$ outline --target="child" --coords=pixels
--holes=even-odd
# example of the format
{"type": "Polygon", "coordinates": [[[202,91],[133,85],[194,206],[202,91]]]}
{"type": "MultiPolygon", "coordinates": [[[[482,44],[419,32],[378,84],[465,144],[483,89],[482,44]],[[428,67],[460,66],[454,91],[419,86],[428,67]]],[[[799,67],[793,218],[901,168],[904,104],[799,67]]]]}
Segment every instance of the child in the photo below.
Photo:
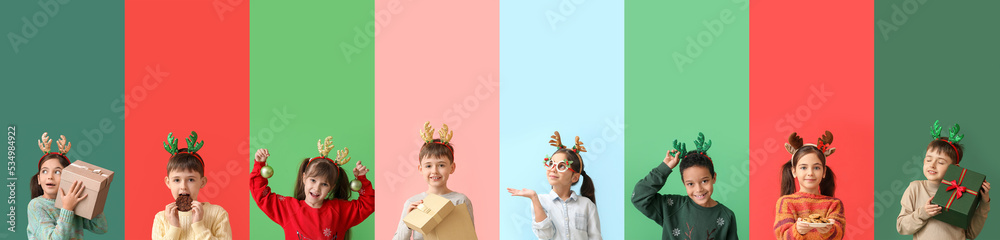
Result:
{"type": "Polygon", "coordinates": [[[84,193],[84,185],[79,181],[74,182],[68,193],[59,188],[62,169],[71,164],[66,156],[71,147],[71,143],[66,140],[65,136],[60,135],[58,143],[59,152],[50,152],[51,142],[46,131],[38,142],[43,154],[39,161],[39,171],[31,180],[31,190],[32,198],[28,206],[28,224],[27,231],[28,239],[83,239],[83,229],[99,234],[107,233],[108,225],[104,214],[99,214],[91,220],[75,215],[73,211],[79,202],[89,196],[84,193]],[[57,193],[62,195],[62,206],[55,206],[55,199],[57,193]]]}
{"type": "Polygon", "coordinates": [[[334,146],[331,141],[332,137],[327,136],[323,142],[317,141],[320,155],[316,157],[303,159],[299,166],[294,191],[295,199],[272,193],[267,180],[261,174],[261,170],[266,164],[269,153],[267,149],[259,149],[255,155],[255,162],[251,176],[250,186],[252,195],[259,208],[273,221],[283,228],[286,239],[348,239],[348,229],[361,223],[374,212],[374,191],[370,182],[366,177],[368,170],[359,160],[353,170],[354,177],[361,182],[360,197],[356,200],[349,200],[351,192],[346,173],[341,166],[349,162],[348,149],[335,151],[337,155],[335,159],[326,158],[334,146]]]}
{"type": "Polygon", "coordinates": [[[600,222],[595,202],[595,191],[592,180],[583,169],[584,165],[580,152],[586,152],[585,148],[577,135],[574,146],[571,150],[561,144],[561,138],[557,130],[552,137],[551,145],[557,147],[551,158],[545,157],[546,175],[552,188],[548,194],[537,195],[535,191],[528,189],[519,190],[511,188],[506,189],[514,196],[528,197],[532,202],[533,216],[532,230],[539,239],[558,239],[562,240],[577,239],[602,239],[600,228],[600,222]],[[578,183],[581,176],[583,177],[583,184],[581,188],[582,198],[569,188],[578,183]]]}
{"type": "Polygon", "coordinates": [[[166,205],[164,209],[155,215],[151,235],[152,239],[231,239],[232,235],[227,211],[220,206],[197,201],[199,191],[207,182],[204,172],[205,165],[202,157],[198,153],[205,141],[198,142],[197,133],[193,131],[187,140],[188,148],[177,148],[177,139],[172,137],[172,133],[168,134],[167,142],[163,143],[165,150],[171,154],[167,164],[167,171],[168,175],[164,177],[164,183],[170,190],[171,195],[175,200],[166,205]]]}
{"type": "Polygon", "coordinates": [[[662,226],[662,239],[738,239],[735,213],[722,204],[712,199],[713,186],[717,178],[711,158],[707,155],[707,151],[711,146],[711,140],[706,142],[703,134],[699,132],[699,136],[695,143],[697,150],[688,152],[685,144],[678,144],[677,140],[673,141],[675,150],[669,151],[662,164],[655,168],[643,179],[636,184],[631,200],[635,207],[646,216],[662,226]],[[680,171],[683,183],[686,189],[687,196],[677,195],[663,195],[656,193],[662,188],[677,163],[680,162],[680,171]]]}
{"type": "Polygon", "coordinates": [[[794,133],[789,136],[789,142],[785,144],[786,151],[792,154],[792,158],[782,166],[781,175],[781,197],[777,200],[774,227],[775,236],[779,239],[843,239],[846,220],[841,200],[834,198],[835,186],[835,175],[831,169],[826,163],[826,158],[837,150],[829,146],[833,141],[832,132],[826,131],[816,144],[803,144],[803,140],[794,133]],[[832,223],[822,227],[811,227],[807,219],[818,219],[832,223]],[[799,186],[799,191],[795,192],[795,183],[796,179],[799,186]]]}
{"type": "Polygon", "coordinates": [[[403,221],[405,216],[423,202],[423,199],[429,194],[439,195],[449,200],[456,205],[466,203],[470,217],[474,220],[472,202],[463,194],[450,190],[447,185],[450,174],[453,174],[456,168],[453,147],[450,143],[453,132],[449,131],[446,124],[440,129],[439,133],[440,139],[433,139],[433,131],[429,122],[425,122],[424,128],[421,132],[421,136],[424,142],[420,150],[418,158],[419,164],[417,168],[428,185],[428,189],[406,200],[403,206],[403,210],[393,240],[408,240],[412,237],[416,240],[423,240],[423,235],[407,227],[403,221]]]}
{"type": "Polygon", "coordinates": [[[942,212],[942,207],[931,202],[949,165],[953,164],[957,166],[962,159],[964,148],[958,143],[965,135],[958,135],[959,125],[953,126],[950,137],[941,137],[937,120],[931,128],[932,141],[927,146],[925,158],[923,162],[923,173],[927,180],[912,181],[903,194],[901,201],[901,211],[897,218],[897,231],[904,235],[913,235],[913,239],[975,239],[983,228],[990,208],[990,199],[989,195],[990,183],[985,181],[982,185],[981,198],[978,208],[973,214],[969,228],[963,229],[932,218],[942,212]]]}

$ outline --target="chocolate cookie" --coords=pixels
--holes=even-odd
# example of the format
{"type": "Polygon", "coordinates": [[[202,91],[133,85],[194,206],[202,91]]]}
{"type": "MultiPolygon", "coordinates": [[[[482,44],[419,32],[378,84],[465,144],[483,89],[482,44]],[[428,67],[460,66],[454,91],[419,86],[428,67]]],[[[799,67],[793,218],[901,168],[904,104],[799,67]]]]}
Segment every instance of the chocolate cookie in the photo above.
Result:
{"type": "Polygon", "coordinates": [[[183,195],[179,195],[176,199],[176,206],[179,211],[186,212],[191,210],[192,208],[192,203],[193,199],[189,195],[185,194],[181,194],[183,195]]]}

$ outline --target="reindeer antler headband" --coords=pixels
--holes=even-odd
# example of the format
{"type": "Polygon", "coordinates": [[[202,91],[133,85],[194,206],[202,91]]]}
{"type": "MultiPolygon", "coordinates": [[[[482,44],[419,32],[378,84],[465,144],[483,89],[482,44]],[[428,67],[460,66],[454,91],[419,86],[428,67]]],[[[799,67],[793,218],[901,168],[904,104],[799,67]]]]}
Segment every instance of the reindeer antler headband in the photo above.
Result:
{"type": "Polygon", "coordinates": [[[317,140],[317,146],[320,156],[314,157],[310,159],[306,166],[308,166],[314,160],[320,159],[324,159],[332,162],[339,167],[349,162],[351,157],[346,156],[349,154],[349,150],[346,146],[343,150],[337,150],[335,159],[331,159],[327,157],[334,148],[332,141],[332,136],[328,136],[324,139],[317,140]]]}
{"type": "MultiPolygon", "coordinates": [[[[694,141],[696,148],[695,152],[699,153],[706,157],[711,161],[711,158],[707,156],[707,152],[710,148],[712,144],[712,140],[706,140],[704,134],[700,131],[698,138],[694,141]]],[[[681,161],[688,153],[685,143],[679,143],[676,138],[673,142],[674,147],[678,152],[678,157],[681,161]]]]}
{"type": "Polygon", "coordinates": [[[960,128],[959,124],[955,124],[954,126],[949,129],[949,137],[943,140],[940,135],[942,127],[939,124],[939,120],[936,120],[931,128],[930,133],[933,140],[938,140],[943,141],[949,144],[955,151],[958,159],[955,160],[955,164],[957,165],[961,159],[961,155],[955,145],[964,138],[964,134],[959,134],[960,128]]]}
{"type": "Polygon", "coordinates": [[[43,155],[40,159],[40,161],[50,154],[54,154],[62,156],[68,160],[66,155],[71,148],[72,144],[65,139],[67,138],[63,135],[60,135],[60,139],[57,142],[59,152],[51,152],[51,144],[52,140],[47,136],[47,132],[44,132],[40,140],[38,140],[38,144],[40,149],[43,153],[43,155]]]}
{"type": "Polygon", "coordinates": [[[830,147],[833,141],[833,134],[829,131],[825,131],[825,133],[822,137],[818,139],[817,144],[811,144],[813,143],[805,144],[803,143],[803,139],[794,132],[789,136],[788,141],[785,145],[786,151],[793,155],[802,147],[807,146],[813,146],[817,148],[823,152],[824,156],[829,156],[833,154],[837,149],[830,147]]]}
{"type": "MultiPolygon", "coordinates": [[[[189,154],[195,157],[204,167],[204,162],[202,158],[196,152],[202,148],[204,141],[198,141],[198,134],[193,130],[186,140],[188,148],[188,151],[183,153],[189,154]]],[[[173,156],[173,155],[182,154],[179,151],[177,139],[172,136],[172,131],[168,135],[167,141],[163,143],[164,149],[173,156]]]]}
{"type": "Polygon", "coordinates": [[[442,128],[438,132],[440,138],[440,142],[433,142],[434,138],[433,137],[434,130],[431,126],[429,121],[426,121],[424,127],[421,131],[420,129],[420,134],[422,138],[425,143],[435,143],[443,145],[449,149],[453,154],[454,152],[452,148],[449,143],[453,135],[453,131],[450,131],[447,124],[443,124],[442,128]]]}
{"type": "MultiPolygon", "coordinates": [[[[555,131],[553,135],[551,136],[551,140],[549,141],[550,145],[555,147],[558,149],[564,149],[567,147],[562,144],[561,137],[558,131],[555,131]]],[[[577,154],[579,158],[583,159],[579,152],[587,152],[586,148],[584,147],[582,142],[580,140],[580,136],[575,136],[575,142],[574,146],[570,150],[577,154]]],[[[544,161],[548,161],[550,156],[546,155],[544,161]]],[[[571,164],[575,161],[567,161],[568,164],[571,164]]],[[[581,170],[583,167],[583,162],[581,162],[581,170]]]]}

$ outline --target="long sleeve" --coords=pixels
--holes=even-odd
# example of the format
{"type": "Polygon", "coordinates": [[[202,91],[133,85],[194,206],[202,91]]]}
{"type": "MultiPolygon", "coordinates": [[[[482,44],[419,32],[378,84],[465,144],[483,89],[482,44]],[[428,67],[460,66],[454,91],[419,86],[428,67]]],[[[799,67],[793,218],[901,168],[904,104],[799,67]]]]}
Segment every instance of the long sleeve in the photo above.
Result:
{"type": "Polygon", "coordinates": [[[828,219],[832,219],[836,221],[835,222],[832,229],[825,233],[820,233],[815,230],[811,231],[807,236],[814,233],[819,235],[823,239],[843,239],[846,223],[846,218],[844,214],[844,209],[843,204],[840,200],[836,200],[836,204],[832,204],[828,210],[826,215],[828,219]]]}
{"type": "Polygon", "coordinates": [[[90,220],[83,219],[84,223],[83,228],[95,233],[100,234],[105,234],[108,230],[108,224],[104,214],[102,213],[90,220]]]}
{"type": "Polygon", "coordinates": [[[364,176],[358,176],[357,178],[362,184],[362,188],[359,192],[360,196],[357,200],[341,202],[342,209],[346,209],[345,214],[341,215],[344,221],[348,223],[348,227],[352,227],[358,225],[371,215],[375,210],[374,199],[375,201],[375,192],[372,187],[371,182],[364,176]]]}
{"type": "Polygon", "coordinates": [[[838,199],[831,197],[798,192],[792,195],[788,195],[780,197],[775,207],[776,210],[774,227],[775,235],[778,239],[834,239],[838,240],[843,238],[846,224],[846,219],[844,213],[843,203],[838,199]],[[815,228],[811,229],[804,235],[799,233],[796,227],[799,216],[806,216],[810,214],[818,214],[823,215],[825,219],[831,219],[835,221],[831,229],[825,233],[821,233],[815,228]]]}
{"type": "Polygon", "coordinates": [[[917,184],[921,183],[915,181],[910,183],[910,184],[904,192],[900,202],[901,210],[897,218],[896,224],[897,232],[902,235],[913,235],[924,227],[930,217],[923,207],[923,205],[917,202],[917,193],[918,189],[917,184]]]}
{"type": "MultiPolygon", "coordinates": [[[[191,223],[191,232],[197,240],[215,240],[232,239],[228,213],[220,207],[217,207],[219,211],[213,211],[212,216],[204,216],[203,217],[202,221],[191,223]],[[208,222],[213,222],[212,226],[204,226],[208,222]],[[213,221],[207,221],[210,217],[213,221]]],[[[206,210],[206,215],[209,213],[206,210]]]]}
{"type": "Polygon", "coordinates": [[[232,239],[232,236],[228,214],[221,206],[204,203],[203,208],[204,214],[200,222],[191,222],[193,217],[191,212],[180,212],[178,218],[180,227],[175,227],[169,224],[165,211],[161,211],[156,214],[154,220],[151,238],[157,240],[171,240],[184,239],[207,240],[227,240],[232,239]]]}
{"type": "Polygon", "coordinates": [[[588,221],[588,225],[587,232],[590,240],[601,240],[603,239],[601,234],[600,221],[599,215],[595,205],[590,205],[588,208],[589,212],[588,217],[589,217],[588,221]]]}
{"type": "Polygon", "coordinates": [[[151,239],[158,240],[178,240],[180,237],[180,227],[175,227],[169,224],[164,211],[160,211],[162,212],[157,213],[154,219],[152,231],[151,235],[151,239]]]}
{"type": "MultiPolygon", "coordinates": [[[[402,215],[401,213],[400,219],[397,225],[397,229],[394,235],[393,240],[410,240],[413,234],[413,230],[404,224],[403,219],[408,213],[406,208],[413,202],[407,201],[403,205],[402,215]]],[[[471,208],[470,213],[471,215],[471,208]]]]}
{"type": "Polygon", "coordinates": [[[727,234],[725,234],[725,240],[738,240],[738,224],[734,215],[729,219],[729,224],[726,224],[726,230],[723,231],[727,234]]]}
{"type": "Polygon", "coordinates": [[[255,161],[253,170],[252,170],[250,178],[250,188],[253,199],[261,210],[263,212],[273,221],[281,225],[285,220],[285,218],[292,217],[287,215],[281,211],[280,199],[285,197],[272,193],[268,184],[268,180],[260,175],[260,169],[266,164],[264,163],[255,161]]]}
{"type": "Polygon", "coordinates": [[[29,239],[41,239],[64,240],[72,238],[73,228],[72,222],[75,212],[63,209],[58,209],[58,218],[51,218],[41,204],[33,201],[29,206],[28,210],[29,214],[29,223],[28,227],[29,239]]]}
{"type": "Polygon", "coordinates": [[[473,205],[471,199],[466,198],[464,202],[466,204],[470,218],[473,222],[473,227],[475,227],[475,218],[473,212],[473,205]]]}
{"type": "MultiPolygon", "coordinates": [[[[555,235],[554,225],[550,217],[548,217],[537,223],[536,220],[532,219],[531,224],[532,230],[538,239],[543,240],[554,239],[555,235]]],[[[550,215],[547,210],[545,211],[547,216],[550,215]]],[[[534,209],[531,210],[534,211],[534,209]]]]}
{"type": "Polygon", "coordinates": [[[648,175],[639,181],[635,186],[631,200],[634,206],[642,213],[649,218],[653,220],[658,224],[662,226],[664,217],[664,211],[662,202],[666,196],[657,193],[663,186],[672,170],[664,163],[660,163],[657,167],[650,171],[648,175]]]}
{"type": "Polygon", "coordinates": [[[793,213],[795,212],[790,209],[790,205],[784,202],[784,197],[778,199],[775,207],[776,211],[775,216],[774,231],[777,239],[799,239],[797,240],[805,239],[803,235],[799,234],[795,228],[795,225],[797,220],[793,213]]]}
{"type": "Polygon", "coordinates": [[[977,211],[973,216],[970,222],[969,226],[965,231],[966,238],[971,239],[975,239],[982,230],[985,224],[990,207],[990,202],[986,201],[980,201],[977,211]]]}

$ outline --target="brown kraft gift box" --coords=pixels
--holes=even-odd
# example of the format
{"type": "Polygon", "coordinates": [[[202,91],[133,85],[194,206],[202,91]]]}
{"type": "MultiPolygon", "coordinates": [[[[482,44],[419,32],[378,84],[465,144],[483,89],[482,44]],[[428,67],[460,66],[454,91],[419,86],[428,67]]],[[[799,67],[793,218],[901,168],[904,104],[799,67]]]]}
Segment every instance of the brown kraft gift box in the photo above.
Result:
{"type": "Polygon", "coordinates": [[[450,200],[435,194],[429,194],[423,199],[423,203],[421,204],[415,209],[411,211],[404,217],[403,221],[409,228],[426,235],[430,232],[451,213],[455,206],[450,200]]]}
{"type": "MultiPolygon", "coordinates": [[[[77,160],[62,170],[61,178],[59,187],[62,191],[69,195],[74,181],[81,181],[85,188],[83,193],[88,196],[78,203],[74,210],[75,215],[88,219],[92,219],[103,212],[110,184],[113,178],[114,172],[80,160],[77,160]]],[[[56,193],[55,207],[62,207],[62,193],[56,193]]]]}

